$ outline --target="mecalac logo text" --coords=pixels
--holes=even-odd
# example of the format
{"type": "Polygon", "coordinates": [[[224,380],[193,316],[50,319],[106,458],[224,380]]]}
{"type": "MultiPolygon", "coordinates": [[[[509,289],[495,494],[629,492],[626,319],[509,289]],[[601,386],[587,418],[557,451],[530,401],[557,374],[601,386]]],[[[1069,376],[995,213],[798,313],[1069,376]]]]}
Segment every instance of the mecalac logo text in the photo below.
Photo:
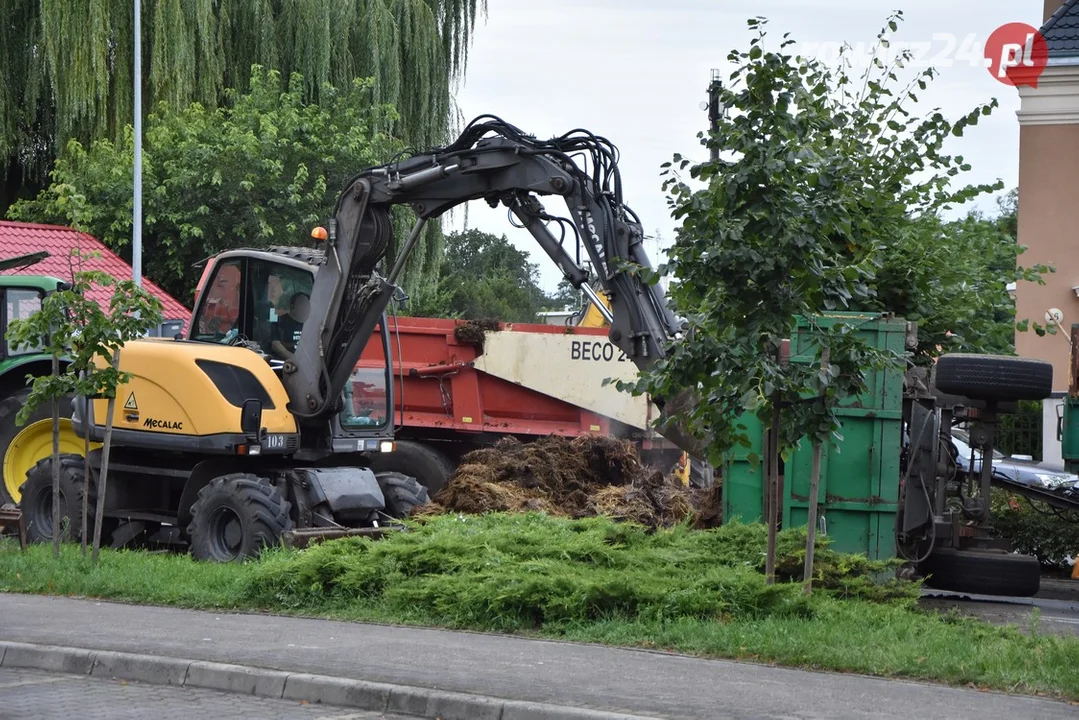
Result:
{"type": "Polygon", "coordinates": [[[144,427],[152,429],[179,430],[183,430],[183,425],[182,421],[175,421],[159,420],[152,418],[146,418],[143,424],[144,427]]]}

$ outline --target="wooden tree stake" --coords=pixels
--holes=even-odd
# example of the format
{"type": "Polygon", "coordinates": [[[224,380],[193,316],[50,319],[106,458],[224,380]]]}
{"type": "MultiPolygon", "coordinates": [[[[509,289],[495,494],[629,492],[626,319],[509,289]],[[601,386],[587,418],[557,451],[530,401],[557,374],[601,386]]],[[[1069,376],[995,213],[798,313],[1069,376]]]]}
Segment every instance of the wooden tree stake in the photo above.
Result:
{"type": "MultiPolygon", "coordinates": [[[[816,530],[822,454],[822,443],[814,439],[811,472],[811,481],[809,495],[809,505],[807,519],[807,532],[803,593],[809,596],[812,592],[812,585],[816,530]]],[[[822,351],[821,370],[827,371],[830,364],[830,353],[827,347],[822,351]]],[[[821,394],[823,399],[824,392],[823,387],[821,394]]]]}
{"type": "MultiPolygon", "coordinates": [[[[116,400],[116,390],[114,389],[108,401],[105,432],[101,458],[101,467],[98,475],[97,496],[92,555],[92,559],[95,564],[98,562],[106,492],[107,475],[113,425],[113,418],[116,400]]],[[[112,366],[114,371],[119,368],[120,354],[120,349],[118,348],[113,351],[112,366]]]]}
{"type": "MultiPolygon", "coordinates": [[[[59,399],[54,397],[52,401],[52,496],[53,555],[58,558],[60,554],[60,479],[59,456],[59,399]]],[[[52,361],[52,372],[54,377],[59,377],[59,356],[53,352],[52,361]]]]}

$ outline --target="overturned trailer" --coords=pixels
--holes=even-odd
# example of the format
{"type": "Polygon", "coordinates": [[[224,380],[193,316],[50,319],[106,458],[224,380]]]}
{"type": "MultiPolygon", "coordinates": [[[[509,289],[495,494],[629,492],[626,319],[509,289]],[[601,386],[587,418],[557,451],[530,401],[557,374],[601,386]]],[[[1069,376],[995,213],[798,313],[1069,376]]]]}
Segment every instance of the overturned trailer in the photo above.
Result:
{"type": "MultiPolygon", "coordinates": [[[[1001,415],[1016,411],[1019,400],[1039,400],[1051,396],[1052,365],[1043,361],[1014,357],[947,353],[932,368],[892,368],[871,372],[866,394],[851,399],[839,409],[843,439],[823,453],[816,518],[808,518],[811,458],[809,442],[795,449],[781,465],[780,503],[772,510],[781,526],[796,527],[813,521],[839,551],[867,554],[871,558],[901,557],[934,588],[990,595],[1031,596],[1040,588],[1040,565],[1034,557],[1016,554],[992,529],[990,486],[1003,482],[985,462],[977,473],[957,466],[957,454],[951,435],[953,425],[967,424],[972,446],[984,457],[992,457],[1001,415]]],[[[749,453],[768,454],[765,430],[754,416],[742,418],[750,431],[752,446],[732,453],[724,467],[723,518],[756,521],[769,516],[762,463],[749,463],[749,453]]],[[[916,328],[903,320],[875,313],[837,313],[814,323],[851,323],[875,347],[899,352],[916,342],[916,328]]],[[[791,362],[813,362],[818,355],[803,320],[791,343],[791,362]]]]}

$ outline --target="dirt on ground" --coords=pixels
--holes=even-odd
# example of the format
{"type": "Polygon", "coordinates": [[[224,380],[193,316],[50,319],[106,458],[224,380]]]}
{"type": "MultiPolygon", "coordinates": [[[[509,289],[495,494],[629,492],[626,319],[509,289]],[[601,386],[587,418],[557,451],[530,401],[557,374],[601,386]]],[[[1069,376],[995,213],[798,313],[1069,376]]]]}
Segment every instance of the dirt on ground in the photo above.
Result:
{"type": "Polygon", "coordinates": [[[720,523],[719,488],[701,490],[684,487],[678,479],[643,465],[633,443],[608,436],[584,436],[571,439],[558,436],[550,436],[525,444],[512,437],[504,438],[494,445],[466,454],[447,484],[420,513],[425,515],[452,512],[475,514],[494,511],[509,512],[545,511],[551,514],[572,518],[605,515],[617,520],[633,521],[652,528],[671,527],[689,518],[696,527],[714,527],[720,523]]]}

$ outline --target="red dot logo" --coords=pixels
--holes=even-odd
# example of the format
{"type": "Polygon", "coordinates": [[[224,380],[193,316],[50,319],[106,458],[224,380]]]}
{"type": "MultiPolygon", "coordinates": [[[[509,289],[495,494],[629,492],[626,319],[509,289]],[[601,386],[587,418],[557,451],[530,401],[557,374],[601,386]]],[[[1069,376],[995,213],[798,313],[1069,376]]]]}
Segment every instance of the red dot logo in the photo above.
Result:
{"type": "Polygon", "coordinates": [[[1014,86],[1026,85],[1037,88],[1038,79],[1048,63],[1048,47],[1045,39],[1037,29],[1025,23],[1008,23],[996,29],[986,41],[984,52],[987,67],[991,75],[1000,82],[1014,86]]]}

